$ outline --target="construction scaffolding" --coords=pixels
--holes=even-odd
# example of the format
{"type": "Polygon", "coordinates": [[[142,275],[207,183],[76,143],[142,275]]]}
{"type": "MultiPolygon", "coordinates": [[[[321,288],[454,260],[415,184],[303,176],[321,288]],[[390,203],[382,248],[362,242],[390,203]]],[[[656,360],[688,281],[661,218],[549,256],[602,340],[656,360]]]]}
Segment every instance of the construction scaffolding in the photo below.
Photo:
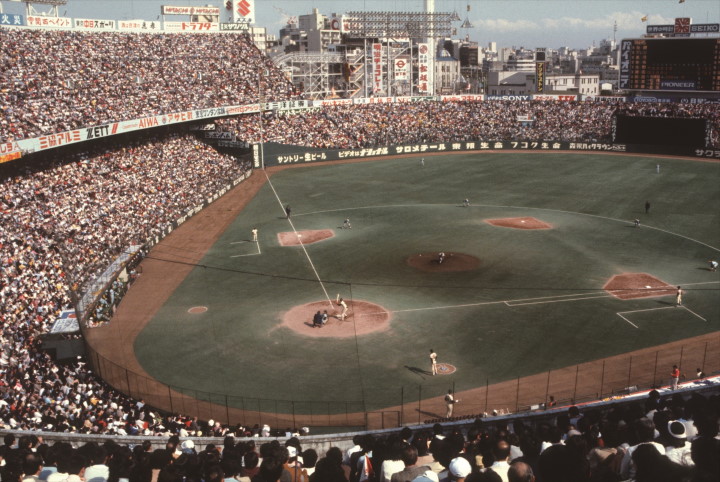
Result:
{"type": "Polygon", "coordinates": [[[453,33],[452,22],[456,20],[457,14],[416,12],[350,12],[342,17],[342,27],[343,45],[336,46],[337,52],[298,52],[281,54],[273,57],[273,61],[309,99],[343,98],[424,94],[433,93],[432,72],[436,39],[450,37],[453,33]],[[420,71],[429,69],[429,81],[426,91],[419,87],[420,71]],[[428,65],[419,63],[420,55],[427,60],[428,65]]]}

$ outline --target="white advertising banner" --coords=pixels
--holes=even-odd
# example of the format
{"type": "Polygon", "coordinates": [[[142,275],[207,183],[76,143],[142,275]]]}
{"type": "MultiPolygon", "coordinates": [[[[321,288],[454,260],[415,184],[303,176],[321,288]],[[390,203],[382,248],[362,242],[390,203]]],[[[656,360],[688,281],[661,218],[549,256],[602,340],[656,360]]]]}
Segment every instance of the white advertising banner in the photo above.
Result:
{"type": "Polygon", "coordinates": [[[162,6],[161,11],[163,15],[190,15],[213,16],[220,16],[220,8],[211,6],[162,6]]]}
{"type": "Polygon", "coordinates": [[[72,26],[72,19],[67,17],[58,17],[36,16],[27,16],[27,25],[33,27],[58,28],[68,28],[72,26]]]}
{"type": "Polygon", "coordinates": [[[429,44],[425,43],[417,43],[418,61],[418,71],[417,88],[419,93],[429,93],[431,75],[430,68],[430,53],[429,44]]]}
{"type": "Polygon", "coordinates": [[[74,18],[73,21],[74,28],[78,29],[97,30],[116,30],[116,20],[94,19],[88,19],[74,18]]]}
{"type": "Polygon", "coordinates": [[[372,67],[371,72],[372,80],[371,78],[372,94],[375,95],[384,92],[383,79],[383,63],[384,55],[382,43],[373,43],[371,46],[371,53],[372,67]]]}
{"type": "Polygon", "coordinates": [[[170,21],[164,21],[164,30],[170,32],[196,32],[219,31],[219,23],[211,22],[192,22],[170,21]]]}
{"type": "Polygon", "coordinates": [[[161,25],[159,21],[148,21],[140,19],[134,20],[118,20],[118,30],[123,31],[161,31],[161,25]]]}
{"type": "Polygon", "coordinates": [[[255,24],[256,17],[255,0],[232,0],[232,21],[236,23],[240,22],[242,23],[255,24]]]}
{"type": "Polygon", "coordinates": [[[79,331],[79,324],[76,315],[75,310],[71,309],[64,309],[56,319],[49,332],[52,333],[73,333],[79,331]]]}
{"type": "Polygon", "coordinates": [[[399,57],[394,60],[394,81],[408,81],[410,78],[410,72],[409,74],[410,64],[408,57],[399,57]]]}

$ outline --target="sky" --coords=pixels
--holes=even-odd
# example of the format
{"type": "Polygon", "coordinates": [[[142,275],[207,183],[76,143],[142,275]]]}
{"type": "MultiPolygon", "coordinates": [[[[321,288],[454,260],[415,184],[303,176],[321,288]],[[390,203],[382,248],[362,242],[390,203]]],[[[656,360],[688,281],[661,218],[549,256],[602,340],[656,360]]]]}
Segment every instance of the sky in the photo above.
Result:
{"type": "MultiPolygon", "coordinates": [[[[461,21],[456,23],[458,37],[469,35],[469,39],[485,46],[490,42],[497,42],[498,47],[554,48],[569,47],[575,49],[587,48],[598,44],[601,39],[613,39],[613,25],[617,23],[616,39],[639,37],[644,34],[646,25],[672,24],[675,17],[691,17],[694,23],[720,23],[720,0],[687,0],[681,4],[678,0],[435,0],[436,12],[457,12],[462,20],[468,19],[474,26],[470,29],[460,29],[461,21]],[[647,15],[646,24],[641,20],[647,15]]],[[[256,0],[257,25],[266,27],[269,34],[277,35],[287,18],[311,13],[314,7],[327,16],[353,11],[396,11],[417,12],[423,10],[424,0],[256,0]]],[[[68,0],[67,4],[58,8],[61,16],[98,19],[158,19],[161,5],[184,6],[213,5],[223,7],[225,0],[68,0]]],[[[2,1],[4,13],[24,13],[24,5],[7,1],[2,1]]]]}

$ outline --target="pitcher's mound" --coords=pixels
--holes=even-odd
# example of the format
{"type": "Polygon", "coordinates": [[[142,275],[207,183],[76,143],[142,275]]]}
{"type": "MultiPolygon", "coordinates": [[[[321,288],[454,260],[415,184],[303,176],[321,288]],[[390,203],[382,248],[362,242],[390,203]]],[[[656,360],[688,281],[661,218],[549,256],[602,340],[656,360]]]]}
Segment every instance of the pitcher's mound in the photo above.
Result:
{"type": "Polygon", "coordinates": [[[617,298],[624,300],[653,297],[666,296],[675,294],[676,288],[663,281],[645,273],[626,273],[613,276],[606,284],[603,289],[617,298]]]}
{"type": "Polygon", "coordinates": [[[516,218],[508,218],[486,219],[485,222],[494,226],[504,227],[509,228],[530,230],[535,229],[551,229],[552,225],[544,222],[533,217],[518,217],[516,218]]]}
{"type": "Polygon", "coordinates": [[[445,257],[442,263],[439,262],[439,252],[430,252],[426,253],[422,253],[411,256],[407,260],[407,264],[414,268],[429,272],[451,272],[468,271],[476,269],[480,264],[480,260],[473,256],[463,253],[449,252],[445,252],[445,257]]]}
{"type": "Polygon", "coordinates": [[[301,244],[307,245],[321,241],[335,236],[333,230],[325,229],[323,230],[310,230],[283,232],[278,233],[278,239],[281,246],[297,246],[301,244]]]}
{"type": "Polygon", "coordinates": [[[336,317],[342,312],[334,302],[322,301],[313,302],[293,307],[282,315],[282,325],[287,327],[296,332],[306,336],[345,338],[387,330],[392,317],[390,312],[382,306],[362,300],[346,300],[348,307],[347,317],[342,321],[336,317]],[[313,328],[313,317],[317,311],[323,312],[327,310],[329,317],[326,326],[313,328]]]}

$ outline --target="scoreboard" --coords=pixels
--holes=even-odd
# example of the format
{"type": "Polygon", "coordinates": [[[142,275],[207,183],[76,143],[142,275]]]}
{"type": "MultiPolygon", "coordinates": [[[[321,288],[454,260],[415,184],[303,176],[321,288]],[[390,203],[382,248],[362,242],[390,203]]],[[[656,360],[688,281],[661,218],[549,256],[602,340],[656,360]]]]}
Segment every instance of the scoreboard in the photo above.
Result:
{"type": "Polygon", "coordinates": [[[703,92],[720,92],[720,38],[662,38],[622,39],[620,47],[620,75],[619,88],[625,90],[678,91],[703,92]]]}

